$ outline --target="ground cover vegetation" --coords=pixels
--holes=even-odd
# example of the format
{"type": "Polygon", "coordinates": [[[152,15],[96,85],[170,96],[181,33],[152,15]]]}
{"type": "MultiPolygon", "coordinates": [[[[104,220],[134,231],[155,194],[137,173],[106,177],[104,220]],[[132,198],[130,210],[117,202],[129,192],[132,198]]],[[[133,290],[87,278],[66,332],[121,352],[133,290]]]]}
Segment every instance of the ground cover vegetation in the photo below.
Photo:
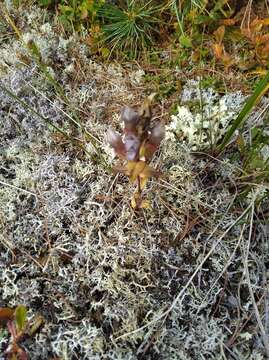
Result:
{"type": "Polygon", "coordinates": [[[267,0],[184,0],[150,1],[118,0],[6,0],[0,4],[0,336],[0,359],[7,359],[249,359],[258,360],[269,358],[269,256],[268,194],[269,166],[269,101],[267,93],[269,81],[269,4],[267,0]]]}

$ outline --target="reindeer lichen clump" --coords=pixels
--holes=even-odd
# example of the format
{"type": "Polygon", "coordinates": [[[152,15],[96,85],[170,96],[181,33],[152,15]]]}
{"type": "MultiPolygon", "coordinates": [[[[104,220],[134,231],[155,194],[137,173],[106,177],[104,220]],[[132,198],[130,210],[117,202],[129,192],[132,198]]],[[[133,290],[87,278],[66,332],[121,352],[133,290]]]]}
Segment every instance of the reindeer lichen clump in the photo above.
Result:
{"type": "Polygon", "coordinates": [[[165,128],[163,123],[159,122],[152,126],[151,123],[152,116],[151,105],[154,95],[151,95],[146,99],[138,112],[136,112],[132,107],[124,107],[121,114],[121,119],[124,124],[123,135],[122,135],[110,128],[107,134],[107,141],[113,148],[119,158],[125,160],[126,164],[123,166],[117,166],[115,169],[119,172],[126,174],[129,178],[131,183],[137,183],[137,189],[131,200],[132,207],[137,209],[150,207],[148,201],[142,199],[142,191],[150,177],[159,177],[159,172],[152,168],[149,164],[155,152],[158,148],[164,136],[165,128]]]}

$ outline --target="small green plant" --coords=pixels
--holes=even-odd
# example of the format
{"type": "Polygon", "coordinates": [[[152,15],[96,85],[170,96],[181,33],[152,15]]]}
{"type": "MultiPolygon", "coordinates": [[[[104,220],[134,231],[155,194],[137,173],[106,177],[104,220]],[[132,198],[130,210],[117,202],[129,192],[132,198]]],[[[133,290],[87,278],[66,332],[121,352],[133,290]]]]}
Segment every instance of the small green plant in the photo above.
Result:
{"type": "Polygon", "coordinates": [[[27,310],[25,306],[19,304],[15,309],[7,308],[0,308],[0,325],[6,325],[7,328],[10,335],[10,339],[8,347],[5,351],[5,355],[7,355],[7,358],[13,360],[25,360],[29,359],[29,358],[25,350],[21,347],[20,343],[27,337],[32,337],[44,322],[43,316],[36,315],[32,321],[27,321],[27,310]]]}
{"type": "Polygon", "coordinates": [[[179,36],[179,41],[180,45],[184,48],[192,48],[192,41],[200,43],[201,33],[202,32],[201,27],[208,26],[213,23],[217,23],[218,20],[224,17],[226,18],[232,14],[233,10],[230,6],[228,0],[218,0],[210,2],[206,0],[185,0],[181,1],[171,0],[167,6],[171,8],[171,13],[175,14],[177,22],[177,32],[179,36]]]}
{"type": "Polygon", "coordinates": [[[122,111],[121,118],[124,123],[124,132],[123,136],[111,129],[108,130],[107,136],[107,140],[120,158],[126,161],[126,165],[115,167],[116,171],[121,172],[128,176],[131,183],[137,183],[137,190],[134,194],[131,200],[131,204],[134,209],[146,208],[150,206],[147,200],[143,200],[142,195],[142,191],[150,176],[158,177],[159,173],[149,165],[149,163],[163,138],[165,132],[163,123],[159,122],[153,126],[150,125],[152,115],[151,110],[151,102],[154,94],[147,98],[138,113],[129,107],[125,107],[122,111]]]}
{"type": "Polygon", "coordinates": [[[75,30],[79,30],[82,24],[86,22],[92,26],[96,21],[96,17],[99,10],[104,4],[106,0],[61,0],[59,7],[60,14],[59,19],[66,27],[75,30]]]}
{"type": "Polygon", "coordinates": [[[57,9],[58,18],[64,26],[66,30],[74,31],[78,31],[82,30],[82,25],[88,25],[92,26],[97,20],[97,16],[98,10],[102,7],[106,0],[37,0],[37,3],[41,6],[53,8],[57,9]]]}
{"type": "Polygon", "coordinates": [[[138,55],[138,51],[145,48],[153,43],[154,34],[157,34],[156,24],[161,20],[155,17],[158,8],[152,5],[152,1],[144,2],[146,1],[127,0],[120,3],[122,4],[118,6],[110,4],[106,4],[99,12],[100,16],[103,18],[104,24],[102,27],[103,37],[103,41],[111,46],[111,52],[116,51],[123,51],[131,57],[135,57],[138,55]]]}

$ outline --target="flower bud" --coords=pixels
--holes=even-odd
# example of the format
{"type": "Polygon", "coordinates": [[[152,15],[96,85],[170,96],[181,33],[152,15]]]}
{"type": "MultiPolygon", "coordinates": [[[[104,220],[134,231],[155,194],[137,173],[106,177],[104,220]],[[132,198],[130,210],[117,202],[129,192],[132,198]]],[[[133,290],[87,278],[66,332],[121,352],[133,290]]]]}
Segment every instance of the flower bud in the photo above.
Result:
{"type": "Polygon", "coordinates": [[[124,157],[126,153],[125,146],[119,133],[118,133],[111,128],[109,128],[107,132],[107,141],[113,148],[116,153],[120,156],[124,157]]]}
{"type": "Polygon", "coordinates": [[[138,138],[134,135],[133,134],[132,134],[125,135],[124,140],[124,141],[126,153],[126,159],[129,161],[133,161],[137,159],[139,151],[140,146],[140,142],[138,138]]]}
{"type": "Polygon", "coordinates": [[[152,129],[149,138],[149,143],[153,144],[151,145],[159,146],[159,145],[164,137],[165,133],[165,128],[163,123],[162,122],[158,122],[152,129]]]}
{"type": "Polygon", "coordinates": [[[136,131],[136,127],[139,121],[139,117],[138,113],[133,110],[132,108],[128,107],[124,107],[121,114],[121,119],[123,120],[125,127],[125,131],[127,132],[136,131]]]}

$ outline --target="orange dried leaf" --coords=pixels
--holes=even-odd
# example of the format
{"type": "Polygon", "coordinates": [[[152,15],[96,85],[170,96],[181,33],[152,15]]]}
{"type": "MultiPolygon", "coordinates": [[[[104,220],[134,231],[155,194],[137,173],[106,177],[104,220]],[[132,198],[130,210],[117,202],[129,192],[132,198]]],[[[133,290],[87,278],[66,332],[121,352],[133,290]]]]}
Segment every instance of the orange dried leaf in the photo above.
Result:
{"type": "Polygon", "coordinates": [[[223,26],[221,26],[213,33],[217,43],[220,44],[222,43],[224,37],[225,31],[225,26],[221,25],[223,26]]]}
{"type": "Polygon", "coordinates": [[[5,307],[7,308],[0,308],[0,324],[4,324],[3,325],[7,323],[8,321],[13,320],[15,311],[14,309],[9,308],[5,307]]]}
{"type": "Polygon", "coordinates": [[[254,32],[259,32],[262,28],[264,24],[263,25],[263,20],[258,18],[256,18],[251,22],[250,27],[251,31],[254,32]]]}
{"type": "Polygon", "coordinates": [[[221,24],[225,26],[231,26],[235,24],[236,23],[236,19],[234,18],[230,18],[232,19],[224,19],[220,21],[220,25],[221,24]]]}
{"type": "Polygon", "coordinates": [[[269,34],[265,34],[263,35],[259,35],[255,36],[255,44],[259,45],[268,43],[269,41],[269,34]]]}
{"type": "Polygon", "coordinates": [[[266,18],[261,20],[263,25],[265,26],[269,26],[269,18],[266,18]]]}
{"type": "Polygon", "coordinates": [[[263,59],[264,60],[268,58],[268,50],[267,46],[260,46],[256,48],[256,54],[260,61],[261,64],[263,59]]]}
{"type": "Polygon", "coordinates": [[[222,58],[224,50],[224,46],[221,44],[214,44],[212,45],[213,49],[214,56],[215,56],[217,60],[220,60],[222,58]]]}
{"type": "Polygon", "coordinates": [[[259,47],[257,50],[257,55],[260,56],[261,59],[268,60],[269,54],[269,44],[267,44],[267,45],[259,47]]]}

